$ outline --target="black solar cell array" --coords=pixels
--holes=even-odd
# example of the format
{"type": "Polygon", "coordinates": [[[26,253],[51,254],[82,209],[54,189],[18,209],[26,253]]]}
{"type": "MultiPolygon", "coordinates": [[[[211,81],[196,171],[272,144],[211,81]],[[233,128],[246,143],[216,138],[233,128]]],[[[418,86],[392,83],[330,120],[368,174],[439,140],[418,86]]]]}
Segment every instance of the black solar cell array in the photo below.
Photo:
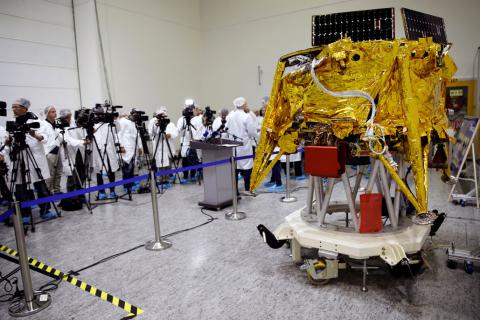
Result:
{"type": "Polygon", "coordinates": [[[446,35],[444,19],[440,17],[435,16],[405,8],[401,8],[404,23],[406,38],[410,40],[416,40],[423,37],[432,37],[435,42],[441,44],[447,45],[448,44],[446,35]]]}
{"type": "Polygon", "coordinates": [[[391,40],[395,38],[394,8],[381,8],[381,9],[347,12],[312,16],[312,46],[318,46],[325,45],[336,41],[345,37],[350,37],[353,41],[376,40],[391,40]]]}

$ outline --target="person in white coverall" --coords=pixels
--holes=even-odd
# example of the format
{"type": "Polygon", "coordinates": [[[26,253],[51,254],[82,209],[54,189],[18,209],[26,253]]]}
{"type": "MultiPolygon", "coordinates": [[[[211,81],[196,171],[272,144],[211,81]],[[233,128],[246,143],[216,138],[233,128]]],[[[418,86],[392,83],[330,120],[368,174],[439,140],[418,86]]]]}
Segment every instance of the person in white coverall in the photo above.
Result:
{"type": "Polygon", "coordinates": [[[223,107],[220,111],[220,116],[216,117],[212,124],[212,129],[214,137],[217,138],[228,139],[228,132],[226,129],[226,119],[230,111],[223,107]]]}
{"type": "MultiPolygon", "coordinates": [[[[236,109],[227,116],[227,124],[226,124],[229,133],[234,139],[243,143],[243,145],[235,148],[235,157],[248,156],[253,156],[253,152],[252,139],[258,138],[256,127],[256,122],[250,114],[245,112],[248,107],[246,99],[242,97],[238,97],[233,102],[236,109]]],[[[250,186],[250,178],[253,166],[253,158],[247,158],[249,159],[237,160],[236,165],[237,172],[236,177],[240,173],[244,179],[245,187],[245,191],[249,192],[250,186]]]]}
{"type": "Polygon", "coordinates": [[[63,171],[67,178],[67,182],[66,187],[68,192],[75,190],[81,189],[85,182],[86,178],[86,173],[84,161],[85,153],[85,145],[92,142],[86,138],[87,133],[85,129],[80,127],[76,127],[75,123],[72,120],[72,112],[68,109],[62,109],[59,113],[61,119],[70,125],[65,128],[63,136],[64,141],[63,146],[63,171]]]}
{"type": "MultiPolygon", "coordinates": [[[[116,119],[111,126],[109,123],[98,123],[94,125],[95,132],[93,133],[99,149],[98,151],[95,145],[93,151],[93,164],[94,170],[97,174],[97,185],[101,185],[104,183],[102,174],[107,174],[110,183],[115,182],[115,172],[121,168],[120,164],[122,161],[118,154],[116,144],[118,143],[113,126],[118,127],[118,122],[116,119]]],[[[110,187],[110,193],[107,197],[105,190],[100,190],[98,193],[98,200],[115,199],[118,197],[115,191],[115,187],[110,187]]],[[[104,113],[104,109],[102,106],[94,107],[94,112],[99,113],[104,113]]]]}
{"type": "Polygon", "coordinates": [[[45,108],[44,112],[45,116],[45,120],[41,121],[41,127],[39,131],[44,135],[45,139],[42,140],[49,168],[50,178],[46,179],[46,183],[48,188],[51,193],[56,194],[60,193],[60,184],[63,172],[62,153],[61,147],[63,140],[60,131],[56,126],[55,121],[57,117],[57,112],[55,106],[51,105],[45,108]]]}
{"type": "MultiPolygon", "coordinates": [[[[42,198],[50,195],[44,179],[48,179],[50,177],[47,160],[42,142],[45,138],[41,131],[32,129],[25,133],[25,141],[32,154],[33,159],[27,155],[27,150],[16,150],[17,139],[7,138],[6,144],[11,146],[10,158],[13,162],[14,160],[19,161],[23,158],[26,167],[29,172],[30,178],[33,186],[37,191],[38,198],[42,198]],[[34,168],[38,166],[39,172],[34,168]]],[[[33,194],[28,183],[26,175],[22,175],[20,162],[15,173],[12,166],[12,174],[15,175],[15,194],[17,201],[25,201],[33,199],[33,194]]],[[[27,113],[30,106],[30,101],[24,98],[20,98],[12,103],[12,109],[17,125],[21,123],[30,123],[37,121],[29,119],[27,113]]],[[[42,219],[47,220],[56,218],[58,214],[49,211],[50,207],[50,203],[45,203],[40,205],[40,215],[42,219]]],[[[23,224],[30,224],[31,208],[22,208],[23,224]]]]}
{"type": "MultiPolygon", "coordinates": [[[[180,156],[182,160],[182,167],[186,167],[198,164],[199,162],[198,155],[195,149],[190,149],[190,141],[198,139],[202,124],[202,118],[199,114],[199,109],[194,105],[186,105],[182,113],[185,114],[181,116],[177,122],[177,127],[180,138],[180,156]],[[184,117],[186,113],[188,116],[184,117]]],[[[182,172],[184,176],[180,183],[195,182],[196,180],[196,176],[197,170],[192,170],[182,172]]]]}
{"type": "MultiPolygon", "coordinates": [[[[139,135],[137,134],[137,130],[135,122],[135,117],[141,116],[133,108],[130,115],[124,114],[121,115],[118,120],[118,134],[121,145],[121,156],[123,161],[122,174],[122,178],[125,180],[133,177],[134,175],[135,164],[137,152],[141,153],[142,147],[139,135]]],[[[129,193],[138,191],[139,183],[128,183],[124,185],[125,191],[129,193]]]]}
{"type": "MultiPolygon", "coordinates": [[[[165,124],[168,120],[167,109],[164,105],[156,112],[156,116],[152,120],[148,128],[149,134],[152,139],[152,144],[153,148],[152,152],[152,156],[155,160],[156,171],[161,171],[170,168],[172,159],[170,158],[176,153],[174,141],[178,135],[178,130],[174,123],[169,121],[165,126],[165,124]]],[[[171,186],[168,180],[168,176],[160,176],[160,182],[163,188],[169,188],[171,186]]]]}

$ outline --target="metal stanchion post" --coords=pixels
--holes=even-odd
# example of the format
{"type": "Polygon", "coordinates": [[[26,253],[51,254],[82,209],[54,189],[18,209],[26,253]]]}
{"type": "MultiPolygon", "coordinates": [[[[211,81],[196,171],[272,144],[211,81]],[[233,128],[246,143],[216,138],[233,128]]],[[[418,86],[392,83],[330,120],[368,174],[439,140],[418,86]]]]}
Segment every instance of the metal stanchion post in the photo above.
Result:
{"type": "Polygon", "coordinates": [[[15,201],[14,203],[15,207],[15,212],[13,216],[14,228],[17,246],[22,281],[24,288],[24,300],[22,299],[14,301],[9,307],[8,311],[11,317],[25,317],[37,313],[46,308],[51,304],[51,298],[48,293],[39,291],[33,291],[31,276],[29,267],[28,258],[24,236],[23,222],[19,202],[15,201]]]}
{"type": "Polygon", "coordinates": [[[361,291],[363,292],[367,292],[368,290],[368,288],[366,286],[366,279],[368,272],[367,261],[368,260],[364,259],[363,266],[363,278],[362,287],[361,291]]]}
{"type": "Polygon", "coordinates": [[[160,229],[158,208],[157,195],[157,188],[155,174],[154,170],[150,170],[150,177],[152,205],[154,222],[155,240],[150,241],[146,243],[145,248],[152,251],[159,251],[170,248],[172,244],[169,240],[165,239],[161,239],[160,229]]]}
{"type": "Polygon", "coordinates": [[[224,215],[227,220],[241,220],[246,218],[246,213],[244,212],[239,212],[238,209],[237,185],[236,174],[236,164],[234,156],[232,156],[230,160],[231,168],[232,189],[233,209],[232,211],[228,212],[224,215]]]}
{"type": "Polygon", "coordinates": [[[297,200],[297,198],[293,196],[290,195],[290,154],[287,154],[286,157],[286,195],[279,200],[282,202],[287,203],[296,202],[297,200]]]}

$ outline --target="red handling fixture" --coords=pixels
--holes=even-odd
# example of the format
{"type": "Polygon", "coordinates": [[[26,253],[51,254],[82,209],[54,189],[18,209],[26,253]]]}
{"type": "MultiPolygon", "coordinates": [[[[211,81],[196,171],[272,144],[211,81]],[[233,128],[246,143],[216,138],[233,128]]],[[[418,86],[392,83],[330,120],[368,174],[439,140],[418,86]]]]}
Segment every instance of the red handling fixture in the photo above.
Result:
{"type": "Polygon", "coordinates": [[[382,194],[374,193],[364,194],[360,195],[360,222],[359,233],[373,233],[378,232],[382,230],[382,198],[383,198],[382,194]]]}

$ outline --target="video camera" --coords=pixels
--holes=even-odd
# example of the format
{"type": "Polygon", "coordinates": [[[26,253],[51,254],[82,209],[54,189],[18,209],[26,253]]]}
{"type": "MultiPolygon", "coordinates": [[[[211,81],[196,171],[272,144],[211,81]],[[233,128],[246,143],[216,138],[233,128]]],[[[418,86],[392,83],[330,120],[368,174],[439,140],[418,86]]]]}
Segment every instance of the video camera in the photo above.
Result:
{"type": "Polygon", "coordinates": [[[210,106],[206,106],[205,109],[205,111],[203,117],[204,121],[204,125],[208,127],[209,126],[211,126],[214,120],[214,116],[216,113],[216,111],[211,109],[210,106]]]}
{"type": "Polygon", "coordinates": [[[79,109],[74,112],[74,116],[76,123],[78,127],[86,128],[95,124],[94,118],[93,111],[92,109],[79,109]]]}
{"type": "Polygon", "coordinates": [[[74,115],[77,127],[80,127],[85,129],[87,133],[87,138],[92,138],[94,133],[94,126],[96,122],[95,119],[94,113],[92,109],[81,109],[75,111],[74,115]]]}
{"type": "Polygon", "coordinates": [[[129,119],[134,122],[137,126],[141,126],[143,122],[145,122],[149,120],[149,118],[146,114],[145,116],[145,111],[138,110],[134,109],[132,109],[130,113],[129,119]]]}
{"type": "Polygon", "coordinates": [[[93,110],[95,123],[113,123],[115,119],[119,116],[119,114],[116,110],[120,108],[123,108],[123,106],[113,106],[108,103],[108,101],[107,101],[103,104],[96,104],[93,110]]]}
{"type": "Polygon", "coordinates": [[[11,134],[23,134],[28,132],[33,129],[37,129],[41,127],[39,122],[33,122],[27,123],[28,120],[37,120],[38,118],[36,115],[30,112],[28,112],[24,115],[16,117],[15,121],[7,121],[6,124],[6,131],[7,131],[11,134]]]}
{"type": "Polygon", "coordinates": [[[37,120],[38,118],[36,115],[30,112],[25,113],[27,114],[21,116],[17,116],[14,121],[6,121],[6,131],[8,131],[10,135],[13,139],[13,148],[10,156],[12,160],[16,159],[16,155],[20,150],[24,150],[27,146],[26,141],[26,135],[31,130],[40,128],[40,122],[31,122],[27,123],[28,120],[37,120]]]}
{"type": "Polygon", "coordinates": [[[167,126],[170,122],[170,120],[167,115],[163,114],[165,113],[161,113],[154,116],[157,120],[156,124],[159,128],[161,133],[162,132],[165,132],[167,126]]]}
{"type": "Polygon", "coordinates": [[[182,112],[182,115],[185,119],[187,125],[190,125],[190,120],[193,118],[194,114],[195,104],[194,100],[190,99],[186,99],[185,102],[185,107],[182,112]]]}
{"type": "Polygon", "coordinates": [[[66,130],[64,129],[70,126],[70,125],[69,121],[65,118],[64,117],[60,117],[60,118],[55,119],[54,125],[56,129],[57,128],[61,130],[66,130]]]}
{"type": "Polygon", "coordinates": [[[7,112],[6,107],[7,109],[7,103],[4,101],[0,101],[0,116],[4,116],[3,117],[7,116],[7,112]]]}
{"type": "Polygon", "coordinates": [[[77,127],[82,127],[87,131],[87,135],[90,137],[93,135],[94,125],[98,123],[113,123],[115,119],[119,114],[115,110],[123,106],[111,106],[107,101],[103,104],[96,104],[93,109],[82,109],[74,111],[74,115],[76,122],[77,127]]]}
{"type": "Polygon", "coordinates": [[[193,109],[194,111],[194,106],[192,105],[190,106],[188,106],[183,109],[182,114],[185,118],[186,119],[190,119],[192,118],[194,114],[193,109]]]}

